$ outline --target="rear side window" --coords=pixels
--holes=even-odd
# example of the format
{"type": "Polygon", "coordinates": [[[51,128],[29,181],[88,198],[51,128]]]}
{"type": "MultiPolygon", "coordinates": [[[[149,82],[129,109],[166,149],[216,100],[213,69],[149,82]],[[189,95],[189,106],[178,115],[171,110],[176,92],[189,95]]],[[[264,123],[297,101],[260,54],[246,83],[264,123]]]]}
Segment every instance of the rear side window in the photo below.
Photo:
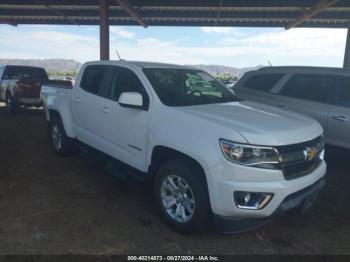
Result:
{"type": "Polygon", "coordinates": [[[330,76],[318,75],[314,75],[298,74],[291,77],[287,82],[283,88],[281,89],[280,94],[291,97],[314,101],[319,102],[328,102],[328,96],[329,88],[334,88],[335,84],[335,79],[330,76]]]}
{"type": "Polygon", "coordinates": [[[247,88],[265,92],[269,92],[274,86],[283,76],[283,74],[262,74],[260,75],[254,75],[248,78],[245,83],[244,86],[247,88]]]}
{"type": "Polygon", "coordinates": [[[106,67],[104,66],[87,66],[84,71],[81,82],[80,87],[81,85],[81,88],[88,92],[95,94],[98,94],[102,85],[102,83],[106,67]]]}
{"type": "Polygon", "coordinates": [[[336,100],[336,104],[340,106],[349,107],[350,109],[350,77],[340,77],[337,79],[338,85],[338,92],[336,100]]]}
{"type": "Polygon", "coordinates": [[[4,72],[3,79],[9,80],[14,79],[27,79],[44,80],[48,80],[48,77],[46,71],[42,68],[31,67],[23,66],[7,66],[4,72]]]}

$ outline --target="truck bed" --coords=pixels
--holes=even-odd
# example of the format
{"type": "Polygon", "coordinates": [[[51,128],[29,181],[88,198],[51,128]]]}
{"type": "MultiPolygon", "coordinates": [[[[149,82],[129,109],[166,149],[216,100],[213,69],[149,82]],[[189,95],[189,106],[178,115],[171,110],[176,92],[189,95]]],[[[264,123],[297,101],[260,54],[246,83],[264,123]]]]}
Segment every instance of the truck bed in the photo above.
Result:
{"type": "Polygon", "coordinates": [[[45,86],[49,86],[57,88],[63,88],[70,89],[74,86],[72,86],[72,82],[71,81],[63,80],[49,80],[46,84],[45,82],[45,86]]]}

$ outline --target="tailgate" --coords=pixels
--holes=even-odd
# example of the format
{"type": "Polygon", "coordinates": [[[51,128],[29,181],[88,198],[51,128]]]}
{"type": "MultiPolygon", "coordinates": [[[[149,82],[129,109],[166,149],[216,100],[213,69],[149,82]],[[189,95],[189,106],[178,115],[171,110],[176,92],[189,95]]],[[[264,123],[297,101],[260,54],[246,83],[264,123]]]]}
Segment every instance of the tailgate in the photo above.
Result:
{"type": "Polygon", "coordinates": [[[48,81],[42,80],[25,79],[21,79],[17,81],[17,85],[16,92],[17,97],[26,98],[40,98],[41,85],[48,81]]]}

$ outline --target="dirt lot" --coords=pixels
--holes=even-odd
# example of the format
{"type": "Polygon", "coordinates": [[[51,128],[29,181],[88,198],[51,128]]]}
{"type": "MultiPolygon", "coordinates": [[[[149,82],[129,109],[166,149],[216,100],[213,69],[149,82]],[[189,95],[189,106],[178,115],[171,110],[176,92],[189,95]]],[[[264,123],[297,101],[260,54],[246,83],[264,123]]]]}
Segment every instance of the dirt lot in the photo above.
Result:
{"type": "Polygon", "coordinates": [[[329,166],[327,176],[328,184],[315,206],[304,216],[288,216],[253,232],[233,235],[221,235],[211,230],[200,235],[188,236],[176,233],[166,226],[152,204],[151,191],[144,183],[134,181],[122,182],[106,174],[101,167],[92,165],[79,156],[64,158],[60,158],[53,154],[49,144],[44,117],[41,110],[23,110],[14,117],[7,116],[4,111],[4,107],[0,104],[0,254],[135,254],[204,254],[330,254],[350,254],[350,177],[349,170],[350,152],[329,148],[327,158],[329,166]]]}

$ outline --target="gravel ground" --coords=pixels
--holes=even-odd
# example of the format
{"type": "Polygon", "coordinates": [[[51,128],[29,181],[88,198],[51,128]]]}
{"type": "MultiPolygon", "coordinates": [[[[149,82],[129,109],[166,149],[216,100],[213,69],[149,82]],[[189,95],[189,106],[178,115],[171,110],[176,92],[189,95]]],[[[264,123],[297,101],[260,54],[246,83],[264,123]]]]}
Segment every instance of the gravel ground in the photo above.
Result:
{"type": "Polygon", "coordinates": [[[303,216],[292,215],[284,217],[253,232],[231,235],[222,235],[211,230],[199,235],[182,235],[173,231],[164,223],[153,205],[150,188],[144,182],[130,181],[120,181],[105,173],[100,166],[93,165],[79,156],[60,158],[54,155],[49,144],[43,111],[36,109],[21,110],[16,116],[11,117],[6,114],[3,105],[0,106],[0,254],[184,254],[350,254],[350,210],[348,205],[350,198],[350,176],[349,172],[350,152],[328,147],[327,158],[328,165],[327,186],[314,206],[303,216]]]}

